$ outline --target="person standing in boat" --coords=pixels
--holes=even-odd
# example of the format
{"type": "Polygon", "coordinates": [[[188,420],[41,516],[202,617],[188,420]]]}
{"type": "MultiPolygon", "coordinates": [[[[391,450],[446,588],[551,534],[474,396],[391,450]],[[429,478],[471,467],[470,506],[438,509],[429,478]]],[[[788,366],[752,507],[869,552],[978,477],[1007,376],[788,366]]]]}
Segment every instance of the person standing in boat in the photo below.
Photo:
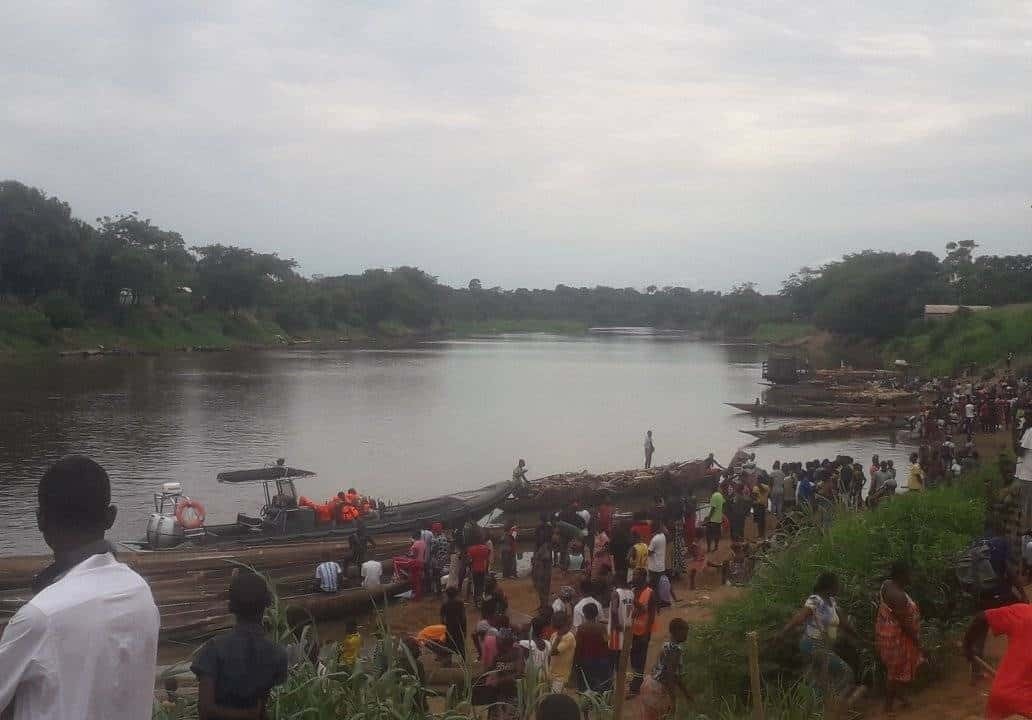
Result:
{"type": "Polygon", "coordinates": [[[528,469],[525,459],[520,458],[512,473],[513,492],[518,496],[522,494],[527,489],[528,483],[527,475],[528,469]]]}
{"type": "Polygon", "coordinates": [[[345,558],[342,569],[342,572],[346,577],[349,563],[352,564],[360,570],[366,561],[366,549],[375,549],[375,543],[367,533],[364,522],[360,519],[355,520],[355,532],[348,537],[348,541],[350,553],[350,559],[345,558]]]}
{"type": "Polygon", "coordinates": [[[646,434],[644,443],[645,463],[645,468],[647,469],[651,468],[652,460],[655,448],[653,440],[653,432],[650,428],[646,434]]]}

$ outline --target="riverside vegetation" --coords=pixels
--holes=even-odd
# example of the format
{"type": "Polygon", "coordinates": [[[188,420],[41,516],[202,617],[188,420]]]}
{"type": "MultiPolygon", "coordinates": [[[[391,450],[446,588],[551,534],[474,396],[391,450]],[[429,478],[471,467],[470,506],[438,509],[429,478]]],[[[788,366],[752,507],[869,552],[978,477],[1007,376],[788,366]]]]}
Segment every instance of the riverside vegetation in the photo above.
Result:
{"type": "MultiPolygon", "coordinates": [[[[746,281],[725,292],[672,286],[631,288],[557,286],[553,289],[488,289],[475,277],[464,288],[447,287],[419,268],[372,269],[353,275],[303,277],[295,260],[228,244],[189,246],[180,233],[160,228],[134,212],[98,218],[92,224],[75,217],[67,203],[16,181],[0,182],[0,352],[19,353],[50,348],[78,348],[99,344],[147,349],[199,345],[263,344],[290,337],[402,338],[432,334],[522,331],[582,332],[590,326],[646,326],[689,330],[709,336],[786,341],[820,330],[879,343],[906,333],[925,303],[1010,304],[1032,300],[1032,255],[974,257],[975,242],[948,243],[943,259],[929,252],[902,253],[863,251],[816,268],[803,268],[785,280],[779,293],[765,296],[746,281]]],[[[1017,333],[1002,352],[1032,352],[1030,335],[1017,333]]],[[[920,351],[922,329],[910,330],[920,351]]],[[[1028,324],[1030,309],[1016,311],[1028,324]]],[[[991,339],[979,340],[987,350],[991,339]]]]}

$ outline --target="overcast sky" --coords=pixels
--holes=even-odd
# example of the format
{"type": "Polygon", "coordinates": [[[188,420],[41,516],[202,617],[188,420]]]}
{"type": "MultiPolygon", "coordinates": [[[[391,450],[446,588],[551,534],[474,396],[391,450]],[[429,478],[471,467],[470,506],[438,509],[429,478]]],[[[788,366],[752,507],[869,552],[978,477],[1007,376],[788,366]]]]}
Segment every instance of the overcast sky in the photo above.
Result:
{"type": "Polygon", "coordinates": [[[81,218],[134,209],[196,244],[233,243],[297,257],[305,273],[336,274],[406,264],[419,266],[456,285],[478,276],[487,287],[677,284],[720,289],[748,279],[772,290],[789,271],[865,248],[940,250],[947,241],[973,238],[992,252],[1032,251],[1032,2],[769,2],[697,4],[682,0],[620,3],[537,2],[228,2],[69,2],[6,3],[0,47],[0,175],[41,187],[69,202],[81,218]]]}

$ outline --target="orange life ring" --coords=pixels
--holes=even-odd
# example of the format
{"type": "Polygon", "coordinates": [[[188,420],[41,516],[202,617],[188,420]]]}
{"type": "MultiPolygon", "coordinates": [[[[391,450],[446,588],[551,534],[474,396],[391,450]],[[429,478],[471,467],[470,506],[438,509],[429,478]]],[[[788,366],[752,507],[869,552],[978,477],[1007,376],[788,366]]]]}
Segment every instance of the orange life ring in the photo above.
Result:
{"type": "Polygon", "coordinates": [[[206,514],[203,504],[198,501],[188,498],[184,498],[177,504],[175,515],[176,519],[183,528],[188,530],[197,529],[203,526],[206,514]]]}

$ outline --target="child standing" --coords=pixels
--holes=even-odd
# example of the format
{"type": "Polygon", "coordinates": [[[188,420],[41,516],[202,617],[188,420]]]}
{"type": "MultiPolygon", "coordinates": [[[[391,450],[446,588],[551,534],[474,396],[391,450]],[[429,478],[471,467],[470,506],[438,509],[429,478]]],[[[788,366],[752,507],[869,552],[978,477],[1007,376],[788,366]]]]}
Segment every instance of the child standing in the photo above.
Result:
{"type": "Polygon", "coordinates": [[[198,680],[198,713],[200,718],[240,717],[241,711],[254,713],[254,717],[264,717],[269,694],[273,688],[287,679],[287,653],[282,647],[267,638],[261,623],[265,612],[272,600],[268,586],[262,577],[250,571],[240,571],[230,584],[229,595],[229,609],[236,619],[235,627],[229,632],[211,640],[201,648],[191,667],[198,680]]]}
{"type": "Polygon", "coordinates": [[[680,618],[673,618],[669,625],[670,638],[664,645],[651,674],[644,681],[641,692],[641,707],[644,720],[658,720],[669,712],[673,707],[677,691],[681,692],[686,701],[690,701],[691,697],[680,675],[683,642],[687,641],[688,623],[680,618]]]}
{"type": "Polygon", "coordinates": [[[355,665],[362,648],[362,639],[358,631],[357,624],[353,619],[346,622],[345,631],[345,638],[338,643],[338,664],[341,669],[352,669],[355,665]]]}
{"type": "Polygon", "coordinates": [[[446,599],[440,609],[441,622],[445,625],[447,633],[447,643],[456,654],[465,660],[466,654],[466,647],[465,640],[467,628],[466,608],[457,587],[449,586],[446,591],[446,599]]]}

